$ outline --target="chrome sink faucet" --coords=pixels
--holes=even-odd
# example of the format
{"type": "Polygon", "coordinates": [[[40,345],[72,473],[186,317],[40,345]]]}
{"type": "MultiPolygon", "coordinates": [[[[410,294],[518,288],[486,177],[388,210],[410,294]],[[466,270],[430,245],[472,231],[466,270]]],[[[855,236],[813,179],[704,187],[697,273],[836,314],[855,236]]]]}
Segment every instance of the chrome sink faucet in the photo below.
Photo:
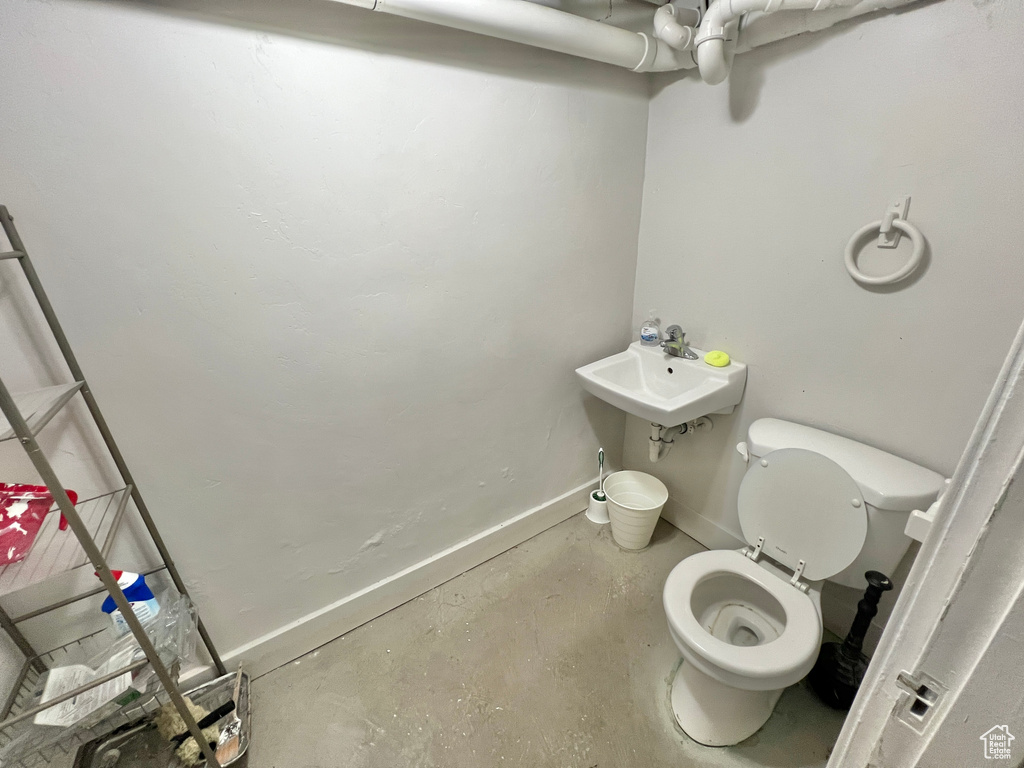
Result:
{"type": "Polygon", "coordinates": [[[690,360],[694,360],[698,359],[698,355],[689,346],[685,340],[685,333],[679,325],[671,325],[665,330],[669,337],[667,340],[661,342],[661,346],[668,355],[679,357],[690,360]]]}

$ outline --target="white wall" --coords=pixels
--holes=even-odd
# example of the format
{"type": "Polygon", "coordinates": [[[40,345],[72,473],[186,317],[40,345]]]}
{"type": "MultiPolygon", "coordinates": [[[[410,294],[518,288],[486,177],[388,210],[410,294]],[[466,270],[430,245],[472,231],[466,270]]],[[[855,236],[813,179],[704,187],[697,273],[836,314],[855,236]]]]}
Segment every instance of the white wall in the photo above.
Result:
{"type": "MultiPolygon", "coordinates": [[[[1020,50],[1024,11],[1018,3],[945,0],[783,42],[738,56],[730,81],[712,89],[692,75],[655,79],[648,130],[648,152],[634,310],[635,324],[655,307],[665,322],[679,322],[697,347],[723,349],[750,366],[745,399],[733,416],[716,418],[713,434],[678,444],[666,461],[653,467],[647,462],[647,425],[631,417],[627,426],[626,464],[659,475],[671,489],[674,520],[711,545],[727,545],[740,531],[734,503],[744,466],[733,449],[752,420],[769,415],[832,430],[918,462],[948,476],[954,468],[1024,311],[1024,220],[1019,213],[1024,207],[1024,70],[1020,50]],[[843,247],[855,229],[880,217],[888,202],[902,192],[912,195],[910,216],[930,241],[930,264],[918,279],[896,291],[866,290],[852,281],[842,266],[843,247]]],[[[863,268],[882,271],[908,256],[907,245],[882,260],[873,246],[864,251],[863,268]]],[[[828,608],[856,601],[854,592],[835,588],[828,608]]],[[[848,611],[832,625],[844,629],[848,611]]]]}
{"type": "MultiPolygon", "coordinates": [[[[627,72],[325,2],[233,4],[163,3],[164,7],[96,2],[13,0],[0,8],[0,201],[10,207],[107,416],[222,651],[229,651],[578,486],[594,476],[599,443],[617,460],[623,432],[622,414],[580,393],[572,369],[621,348],[628,340],[647,117],[647,82],[627,72]]],[[[6,340],[3,375],[16,384],[50,376],[15,363],[33,350],[18,337],[6,340]]]]}

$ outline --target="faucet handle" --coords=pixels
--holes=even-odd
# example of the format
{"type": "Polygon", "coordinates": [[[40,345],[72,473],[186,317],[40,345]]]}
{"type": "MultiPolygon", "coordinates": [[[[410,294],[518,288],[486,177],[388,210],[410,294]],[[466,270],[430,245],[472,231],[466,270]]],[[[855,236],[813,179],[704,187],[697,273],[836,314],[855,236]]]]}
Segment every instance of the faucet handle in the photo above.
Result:
{"type": "Polygon", "coordinates": [[[673,324],[666,329],[669,339],[673,341],[684,342],[685,338],[685,333],[679,325],[673,324]]]}

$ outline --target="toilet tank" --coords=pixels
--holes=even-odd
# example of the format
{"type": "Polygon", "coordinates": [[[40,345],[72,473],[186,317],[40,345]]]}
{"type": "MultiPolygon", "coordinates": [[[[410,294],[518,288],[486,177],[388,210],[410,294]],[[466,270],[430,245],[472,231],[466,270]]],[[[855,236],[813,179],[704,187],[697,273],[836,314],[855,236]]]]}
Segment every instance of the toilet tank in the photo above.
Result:
{"type": "Polygon", "coordinates": [[[749,427],[747,448],[751,456],[760,458],[773,451],[788,448],[798,448],[816,452],[832,460],[846,471],[859,487],[865,503],[868,519],[866,540],[860,554],[850,566],[829,580],[861,590],[865,587],[864,573],[868,570],[876,570],[891,576],[912,542],[903,532],[910,512],[916,509],[926,509],[936,498],[944,483],[941,475],[904,459],[856,441],[817,429],[773,418],[764,418],[753,422],[749,427]]]}

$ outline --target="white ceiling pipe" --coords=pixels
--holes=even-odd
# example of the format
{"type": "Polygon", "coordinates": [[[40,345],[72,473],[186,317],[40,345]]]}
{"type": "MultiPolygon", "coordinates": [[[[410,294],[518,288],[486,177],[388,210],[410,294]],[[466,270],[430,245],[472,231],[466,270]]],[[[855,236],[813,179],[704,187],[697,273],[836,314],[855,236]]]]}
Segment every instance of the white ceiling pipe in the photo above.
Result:
{"type": "MultiPolygon", "coordinates": [[[[675,70],[694,66],[689,56],[676,56],[674,51],[651,36],[629,31],[521,0],[376,0],[374,10],[530,45],[628,68],[638,72],[675,70]]],[[[353,2],[365,6],[367,2],[353,2]]]]}
{"type": "Polygon", "coordinates": [[[767,14],[779,11],[799,10],[819,12],[835,9],[843,9],[858,5],[861,0],[714,0],[705,15],[696,38],[697,60],[702,80],[711,85],[719,84],[727,78],[731,68],[735,46],[727,43],[729,36],[734,34],[738,21],[744,14],[755,12],[767,14]]]}
{"type": "MultiPolygon", "coordinates": [[[[632,32],[522,0],[335,0],[348,4],[500,38],[621,66],[640,72],[690,69],[697,65],[690,52],[679,52],[652,36],[632,32]]],[[[727,77],[733,54],[809,31],[816,31],[855,16],[905,5],[921,0],[855,0],[827,10],[792,10],[784,14],[775,14],[765,8],[777,4],[760,0],[741,22],[730,21],[730,35],[738,40],[727,47],[722,44],[722,57],[727,60],[722,80],[727,77]]],[[[710,39],[701,47],[714,46],[715,40],[710,39]]],[[[733,0],[732,5],[739,7],[740,0],[733,0]]],[[[796,7],[786,2],[785,8],[796,7]]]]}
{"type": "Polygon", "coordinates": [[[767,15],[760,13],[750,13],[742,20],[735,52],[740,53],[785,38],[804,33],[820,31],[848,19],[865,14],[895,9],[921,0],[861,0],[855,4],[818,11],[806,10],[767,15]]]}

